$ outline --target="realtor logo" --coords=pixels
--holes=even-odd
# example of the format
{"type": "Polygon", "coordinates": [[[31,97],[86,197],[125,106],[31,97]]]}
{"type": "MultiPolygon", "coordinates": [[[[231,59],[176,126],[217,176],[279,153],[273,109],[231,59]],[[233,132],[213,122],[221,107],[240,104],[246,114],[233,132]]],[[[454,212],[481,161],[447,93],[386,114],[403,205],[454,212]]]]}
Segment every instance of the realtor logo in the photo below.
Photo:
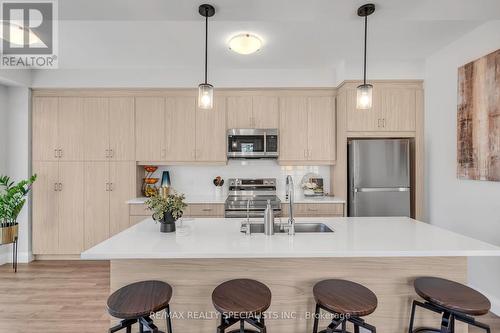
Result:
{"type": "Polygon", "coordinates": [[[55,0],[35,1],[26,2],[24,1],[9,1],[5,0],[1,2],[1,16],[2,20],[1,31],[1,67],[8,68],[57,68],[57,57],[56,53],[57,47],[57,4],[55,0]]]}

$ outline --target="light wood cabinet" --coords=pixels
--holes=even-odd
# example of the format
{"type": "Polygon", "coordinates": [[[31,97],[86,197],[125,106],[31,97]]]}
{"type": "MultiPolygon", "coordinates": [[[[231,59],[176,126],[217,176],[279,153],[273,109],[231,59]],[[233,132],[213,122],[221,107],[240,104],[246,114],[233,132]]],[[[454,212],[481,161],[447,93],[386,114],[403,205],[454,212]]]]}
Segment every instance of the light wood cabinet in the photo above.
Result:
{"type": "Polygon", "coordinates": [[[135,161],[135,118],[134,97],[113,97],[109,99],[109,159],[116,161],[135,161]]]}
{"type": "Polygon", "coordinates": [[[278,97],[274,96],[253,96],[252,101],[253,123],[253,127],[262,129],[273,128],[279,128],[279,104],[278,97]]]}
{"type": "Polygon", "coordinates": [[[253,128],[252,96],[231,96],[227,98],[227,129],[236,128],[253,128]]]}
{"type": "Polygon", "coordinates": [[[221,97],[215,97],[213,110],[196,109],[196,150],[195,154],[197,162],[217,162],[226,161],[226,137],[225,133],[226,125],[226,113],[225,98],[221,97]]]}
{"type": "Polygon", "coordinates": [[[328,96],[289,96],[280,98],[280,162],[295,164],[302,163],[331,164],[335,164],[335,135],[336,131],[333,98],[328,96]]]}
{"type": "Polygon", "coordinates": [[[85,249],[89,248],[101,242],[119,232],[125,229],[129,226],[129,211],[126,203],[134,194],[134,186],[133,182],[135,173],[134,162],[116,162],[85,162],[85,185],[84,189],[85,197],[85,249]]]}
{"type": "Polygon", "coordinates": [[[83,148],[84,135],[82,106],[81,99],[76,97],[35,97],[33,104],[33,159],[36,161],[52,161],[56,160],[65,161],[79,161],[83,160],[84,153],[83,148]]]}
{"type": "Polygon", "coordinates": [[[136,159],[139,161],[163,161],[166,157],[166,152],[164,139],[165,133],[165,97],[137,97],[135,100],[135,109],[136,117],[135,121],[136,139],[136,159]]]}
{"type": "Polygon", "coordinates": [[[83,98],[83,105],[82,109],[84,117],[84,121],[83,126],[85,130],[84,153],[85,160],[92,161],[103,161],[107,159],[109,155],[109,130],[110,126],[109,121],[109,102],[108,98],[83,98]]]}
{"type": "Polygon", "coordinates": [[[274,96],[231,96],[227,97],[227,129],[236,128],[278,128],[279,124],[279,108],[278,97],[274,96]]]}
{"type": "Polygon", "coordinates": [[[197,101],[195,97],[177,97],[173,98],[167,97],[166,102],[166,117],[165,132],[166,152],[165,159],[168,161],[191,161],[195,160],[196,139],[196,127],[195,129],[197,101]]]}
{"type": "Polygon", "coordinates": [[[186,210],[185,215],[187,217],[224,217],[224,204],[189,204],[186,210]]]}
{"type": "MultiPolygon", "coordinates": [[[[340,217],[344,216],[344,204],[340,203],[302,203],[294,204],[294,217],[340,217]]],[[[282,203],[282,217],[289,217],[288,211],[289,207],[287,203],[282,203]]]]}
{"type": "Polygon", "coordinates": [[[416,127],[416,95],[417,91],[414,87],[382,86],[374,85],[372,108],[367,110],[358,110],[356,107],[356,88],[352,88],[346,89],[347,125],[347,130],[358,132],[366,131],[375,132],[398,132],[415,131],[416,127]]]}
{"type": "Polygon", "coordinates": [[[58,161],[60,162],[35,162],[33,170],[39,176],[33,187],[33,253],[38,254],[79,254],[83,249],[84,216],[83,197],[83,163],[58,161]]]}
{"type": "Polygon", "coordinates": [[[280,99],[280,150],[279,159],[286,161],[302,161],[307,160],[307,141],[308,137],[307,128],[308,114],[307,97],[299,96],[300,97],[293,96],[291,97],[284,97],[280,99]]]}

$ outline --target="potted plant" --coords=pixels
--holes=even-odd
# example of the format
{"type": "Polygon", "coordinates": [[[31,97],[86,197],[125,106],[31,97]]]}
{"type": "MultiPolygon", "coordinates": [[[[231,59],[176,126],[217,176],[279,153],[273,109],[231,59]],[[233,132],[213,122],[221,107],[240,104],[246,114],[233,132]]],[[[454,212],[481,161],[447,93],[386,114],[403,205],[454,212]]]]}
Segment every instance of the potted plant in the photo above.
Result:
{"type": "Polygon", "coordinates": [[[0,245],[14,243],[18,237],[18,225],[17,218],[23,207],[26,201],[26,197],[30,190],[33,183],[36,179],[36,175],[32,175],[29,179],[23,180],[17,183],[13,182],[8,176],[0,176],[0,245]]]}
{"type": "Polygon", "coordinates": [[[145,203],[153,212],[152,216],[154,220],[160,223],[160,232],[175,232],[175,221],[182,217],[184,210],[188,205],[184,202],[185,196],[182,194],[173,193],[165,196],[159,195],[155,195],[149,198],[145,203]]]}

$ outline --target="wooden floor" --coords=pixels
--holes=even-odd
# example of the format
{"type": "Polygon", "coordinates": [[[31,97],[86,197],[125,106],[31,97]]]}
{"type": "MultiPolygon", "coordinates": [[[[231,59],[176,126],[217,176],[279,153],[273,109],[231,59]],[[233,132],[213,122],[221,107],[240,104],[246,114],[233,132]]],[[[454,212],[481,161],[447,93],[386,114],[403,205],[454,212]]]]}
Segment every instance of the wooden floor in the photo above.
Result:
{"type": "MultiPolygon", "coordinates": [[[[105,309],[106,300],[109,294],[109,262],[59,261],[40,261],[27,264],[20,264],[18,273],[14,273],[10,265],[0,266],[0,333],[22,333],[31,332],[54,333],[70,332],[89,333],[106,332],[109,327],[109,318],[105,309]]],[[[500,318],[493,315],[488,315],[480,319],[491,326],[492,332],[500,332],[500,318]]],[[[482,331],[470,329],[470,333],[478,333],[482,331]]]]}

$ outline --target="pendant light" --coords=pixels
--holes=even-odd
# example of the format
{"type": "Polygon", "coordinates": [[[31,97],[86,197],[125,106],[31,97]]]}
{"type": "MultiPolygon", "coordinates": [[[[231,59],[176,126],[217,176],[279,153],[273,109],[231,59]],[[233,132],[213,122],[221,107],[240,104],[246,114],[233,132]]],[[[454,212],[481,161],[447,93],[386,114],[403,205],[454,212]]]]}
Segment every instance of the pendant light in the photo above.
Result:
{"type": "Polygon", "coordinates": [[[374,13],[375,9],[375,4],[366,4],[358,8],[357,15],[364,18],[364,65],[363,84],[357,87],[357,109],[371,109],[372,105],[372,96],[373,86],[366,83],[366,66],[367,44],[367,20],[368,16],[374,13]]]}
{"type": "Polygon", "coordinates": [[[211,5],[207,4],[199,5],[199,14],[205,17],[205,73],[204,71],[205,78],[204,83],[200,84],[199,86],[198,103],[198,107],[202,109],[213,109],[213,86],[207,82],[207,74],[208,42],[208,18],[214,16],[215,12],[215,8],[211,5]]]}

